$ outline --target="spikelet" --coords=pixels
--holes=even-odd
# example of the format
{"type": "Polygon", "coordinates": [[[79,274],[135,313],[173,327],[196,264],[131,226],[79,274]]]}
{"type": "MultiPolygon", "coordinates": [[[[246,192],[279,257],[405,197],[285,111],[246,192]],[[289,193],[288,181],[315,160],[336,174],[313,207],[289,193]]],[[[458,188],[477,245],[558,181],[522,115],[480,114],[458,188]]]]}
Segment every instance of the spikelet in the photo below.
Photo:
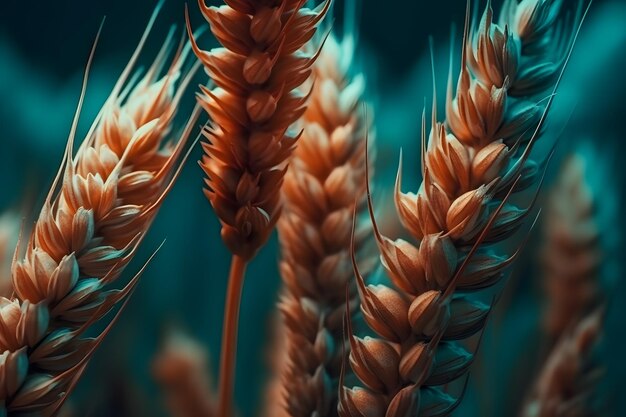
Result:
{"type": "Polygon", "coordinates": [[[203,87],[199,102],[211,118],[213,124],[202,132],[208,141],[203,143],[204,155],[200,164],[206,175],[206,194],[222,224],[221,237],[231,252],[245,260],[250,259],[267,240],[280,215],[280,191],[289,158],[299,136],[289,128],[304,113],[307,97],[296,90],[308,79],[315,56],[305,53],[302,48],[312,37],[330,5],[328,0],[314,10],[303,8],[304,0],[229,0],[222,7],[209,7],[199,0],[200,9],[223,48],[203,52],[194,42],[194,50],[217,87],[212,90],[203,87]]]}
{"type": "Polygon", "coordinates": [[[13,290],[11,279],[11,261],[15,245],[16,245],[20,227],[20,222],[19,217],[14,210],[8,210],[0,215],[0,296],[5,297],[11,297],[13,290]]]}
{"type": "Polygon", "coordinates": [[[577,152],[568,158],[561,171],[558,182],[551,191],[545,224],[545,245],[543,251],[545,287],[548,299],[544,327],[551,340],[556,341],[571,324],[576,323],[592,308],[597,305],[601,293],[600,282],[600,271],[603,261],[602,251],[599,240],[601,231],[596,217],[598,200],[589,181],[590,159],[577,152]]]}
{"type": "Polygon", "coordinates": [[[213,396],[207,360],[206,348],[190,337],[180,332],[170,331],[160,351],[155,358],[152,366],[154,377],[161,387],[165,395],[168,409],[173,417],[211,417],[215,415],[215,400],[213,396]]]}
{"type": "Polygon", "coordinates": [[[79,378],[94,350],[109,330],[115,319],[94,339],[85,337],[84,332],[120,302],[126,302],[137,281],[139,274],[120,290],[111,287],[132,258],[177,175],[181,155],[193,121],[193,117],[181,137],[169,131],[181,95],[191,76],[182,72],[186,54],[179,50],[164,76],[158,78],[171,46],[171,35],[154,63],[138,83],[127,80],[156,16],[156,11],[135,53],[76,155],[72,156],[72,146],[86,84],[86,78],[60,173],[50,190],[26,247],[24,256],[13,260],[12,274],[16,300],[0,299],[0,370],[0,416],[27,413],[50,415],[58,409],[79,378]]]}
{"type": "Polygon", "coordinates": [[[590,314],[579,322],[574,328],[565,332],[564,336],[554,348],[543,367],[535,385],[533,393],[522,414],[523,417],[588,417],[605,414],[599,413],[591,395],[594,391],[593,387],[597,385],[604,373],[602,367],[594,363],[592,359],[593,349],[599,345],[602,334],[603,321],[604,315],[601,309],[590,314]]]}
{"type": "MultiPolygon", "coordinates": [[[[358,216],[366,211],[365,196],[365,178],[366,132],[368,128],[363,108],[364,78],[361,74],[350,76],[351,63],[354,52],[354,39],[350,33],[340,43],[332,33],[326,40],[320,55],[314,66],[314,84],[307,109],[302,118],[304,131],[285,178],[284,191],[284,212],[278,224],[282,255],[280,269],[283,280],[283,295],[280,305],[286,327],[287,347],[287,363],[282,375],[285,407],[288,416],[337,416],[337,385],[343,359],[343,318],[346,300],[346,287],[349,283],[350,302],[355,311],[357,299],[356,285],[352,279],[352,269],[350,255],[350,241],[355,203],[358,216]]],[[[370,265],[374,264],[371,254],[365,254],[369,230],[361,226],[356,238],[356,249],[370,258],[370,265]]]]}
{"type": "Polygon", "coordinates": [[[470,344],[461,342],[482,331],[492,305],[467,293],[491,287],[501,280],[517,253],[502,253],[492,244],[505,241],[519,246],[521,242],[508,238],[520,228],[534,202],[526,201],[526,207],[516,207],[508,201],[511,194],[519,192],[538,182],[541,169],[527,156],[541,133],[543,117],[551,100],[544,100],[560,77],[573,37],[569,24],[557,20],[561,1],[506,1],[500,25],[495,24],[489,2],[479,25],[468,34],[470,24],[466,21],[462,66],[455,95],[450,75],[447,103],[447,124],[438,123],[434,102],[432,128],[427,145],[424,120],[422,139],[422,166],[423,182],[417,194],[401,192],[401,166],[396,186],[396,205],[402,223],[419,245],[400,239],[394,241],[381,235],[373,222],[383,264],[393,285],[366,285],[357,270],[362,309],[366,322],[379,337],[362,340],[351,337],[350,364],[364,386],[341,389],[339,412],[340,416],[447,416],[460,404],[464,389],[461,381],[475,357],[470,344]]]}

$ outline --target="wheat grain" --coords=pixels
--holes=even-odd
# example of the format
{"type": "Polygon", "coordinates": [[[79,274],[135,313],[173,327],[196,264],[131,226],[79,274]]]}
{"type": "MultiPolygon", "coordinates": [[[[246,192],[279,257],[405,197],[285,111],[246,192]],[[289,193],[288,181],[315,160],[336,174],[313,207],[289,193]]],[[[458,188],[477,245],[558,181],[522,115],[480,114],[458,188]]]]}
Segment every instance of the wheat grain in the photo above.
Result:
{"type": "Polygon", "coordinates": [[[516,254],[503,254],[492,244],[505,241],[520,245],[519,241],[510,237],[521,225],[534,202],[526,200],[527,208],[518,208],[509,201],[510,196],[538,182],[541,169],[528,155],[540,133],[551,99],[544,101],[560,78],[574,32],[558,20],[561,1],[506,1],[499,26],[493,22],[493,13],[489,1],[478,27],[469,30],[469,1],[467,14],[461,71],[455,93],[450,75],[447,103],[447,124],[438,123],[434,102],[432,129],[427,143],[425,121],[423,121],[422,184],[417,194],[401,192],[401,166],[398,173],[396,201],[399,216],[407,230],[420,243],[416,245],[401,239],[394,241],[380,234],[372,217],[383,264],[393,285],[366,285],[357,270],[362,310],[366,321],[378,337],[361,339],[351,336],[350,364],[364,386],[340,390],[340,416],[448,416],[462,400],[464,387],[454,383],[466,374],[475,354],[461,341],[482,331],[492,306],[467,292],[490,287],[500,281],[516,254]]]}
{"type": "Polygon", "coordinates": [[[181,135],[170,133],[172,120],[179,100],[192,72],[186,75],[181,68],[187,53],[177,53],[165,75],[157,79],[170,49],[172,37],[168,39],[153,65],[138,83],[127,80],[156,16],[156,11],[135,53],[76,155],[72,156],[73,141],[87,81],[86,77],[60,172],[47,197],[26,247],[25,256],[13,259],[12,274],[16,300],[0,299],[0,347],[3,352],[0,363],[0,396],[3,412],[12,415],[27,413],[49,415],[56,412],[80,376],[93,352],[115,320],[95,339],[84,337],[84,332],[117,304],[127,300],[137,281],[139,274],[120,290],[111,287],[135,253],[176,176],[181,155],[194,118],[181,135]]]}
{"type": "MultiPolygon", "coordinates": [[[[351,281],[350,240],[353,212],[357,203],[357,217],[365,211],[365,178],[364,174],[367,124],[364,113],[364,77],[360,74],[351,77],[351,67],[354,50],[354,37],[350,33],[340,42],[331,34],[327,39],[314,66],[314,85],[307,109],[303,116],[303,133],[286,176],[284,187],[284,211],[278,225],[282,256],[280,264],[284,293],[280,305],[286,325],[287,349],[287,363],[283,372],[283,383],[285,408],[289,416],[336,416],[337,402],[337,384],[343,358],[343,337],[342,321],[346,300],[346,287],[349,283],[352,308],[356,307],[356,285],[351,281]]],[[[364,258],[370,233],[361,221],[355,247],[364,258]]]]}
{"type": "Polygon", "coordinates": [[[189,336],[177,331],[169,332],[161,349],[155,358],[153,364],[153,374],[165,394],[168,409],[173,417],[210,417],[215,415],[215,401],[212,390],[210,374],[208,367],[206,349],[200,344],[189,336]]]}
{"type": "Polygon", "coordinates": [[[550,196],[545,225],[545,246],[543,252],[545,275],[545,284],[548,300],[544,326],[547,333],[553,341],[557,341],[562,333],[597,304],[600,294],[600,269],[602,265],[602,251],[599,247],[600,231],[596,217],[597,202],[588,179],[588,158],[578,153],[569,157],[562,168],[558,183],[553,188],[550,196]]]}
{"type": "Polygon", "coordinates": [[[213,33],[223,47],[206,52],[201,50],[192,39],[194,51],[215,83],[216,89],[203,88],[198,101],[213,121],[211,126],[202,130],[207,142],[203,143],[204,154],[200,164],[206,175],[205,193],[222,225],[221,234],[224,243],[233,254],[226,298],[220,366],[219,399],[219,417],[230,417],[236,353],[239,307],[246,266],[248,262],[268,239],[281,213],[280,192],[289,158],[300,135],[289,127],[304,113],[307,97],[297,90],[309,77],[315,56],[302,52],[305,45],[314,35],[317,27],[330,6],[329,0],[312,10],[303,7],[305,0],[258,1],[254,0],[229,0],[222,7],[207,7],[203,0],[199,0],[199,6],[213,33]]]}

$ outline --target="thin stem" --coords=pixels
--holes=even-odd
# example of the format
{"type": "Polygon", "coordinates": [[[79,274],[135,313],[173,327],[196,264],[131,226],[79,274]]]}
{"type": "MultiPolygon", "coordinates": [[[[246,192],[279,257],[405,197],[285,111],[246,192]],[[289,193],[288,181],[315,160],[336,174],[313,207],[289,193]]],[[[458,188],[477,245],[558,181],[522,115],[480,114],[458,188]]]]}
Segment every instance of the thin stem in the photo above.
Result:
{"type": "Polygon", "coordinates": [[[247,262],[242,258],[233,254],[231,265],[227,293],[223,326],[219,382],[219,392],[218,417],[232,417],[232,401],[234,388],[237,342],[239,314],[244,278],[247,262]]]}

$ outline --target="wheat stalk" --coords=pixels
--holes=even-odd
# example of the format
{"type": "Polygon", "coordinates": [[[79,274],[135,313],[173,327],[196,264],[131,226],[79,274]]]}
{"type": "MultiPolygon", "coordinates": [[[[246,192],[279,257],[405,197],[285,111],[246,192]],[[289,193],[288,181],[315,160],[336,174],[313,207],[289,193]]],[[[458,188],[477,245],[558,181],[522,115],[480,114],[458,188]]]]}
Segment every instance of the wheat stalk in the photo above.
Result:
{"type": "MultiPolygon", "coordinates": [[[[362,75],[350,76],[351,63],[354,52],[354,37],[349,33],[340,43],[332,33],[326,40],[319,57],[314,66],[314,84],[307,109],[302,118],[303,133],[285,178],[284,191],[284,210],[278,226],[282,255],[280,269],[283,280],[283,294],[280,306],[286,326],[287,347],[286,364],[283,373],[283,399],[288,416],[332,416],[337,414],[337,384],[343,358],[343,316],[346,300],[346,286],[350,284],[349,292],[353,311],[357,304],[356,285],[351,279],[350,241],[353,213],[356,204],[357,216],[366,211],[365,196],[365,176],[366,132],[368,127],[363,108],[364,79],[362,75]]],[[[367,228],[360,227],[356,237],[356,247],[363,255],[369,235],[367,228]]]]}
{"type": "Polygon", "coordinates": [[[303,7],[305,0],[258,1],[254,0],[229,0],[222,7],[207,7],[203,0],[199,0],[199,6],[213,33],[223,47],[207,52],[203,51],[193,42],[194,51],[215,83],[215,89],[203,88],[198,101],[213,121],[211,126],[202,131],[208,142],[203,143],[204,155],[200,164],[206,175],[205,193],[222,225],[221,235],[225,244],[233,254],[226,299],[220,366],[218,413],[219,417],[231,417],[239,308],[246,266],[248,262],[267,241],[281,213],[280,192],[289,158],[300,135],[289,127],[304,113],[307,97],[297,90],[309,77],[315,56],[303,52],[303,48],[315,33],[318,25],[331,5],[329,0],[312,10],[303,7]]]}
{"type": "Polygon", "coordinates": [[[562,169],[558,181],[551,191],[545,224],[545,246],[543,250],[543,256],[545,275],[545,287],[548,298],[547,309],[544,315],[545,329],[552,341],[558,340],[561,334],[597,304],[600,294],[599,276],[602,263],[602,252],[599,247],[600,231],[596,217],[597,211],[595,195],[586,177],[590,168],[588,158],[579,153],[569,156],[562,169]]]}
{"type": "Polygon", "coordinates": [[[165,341],[160,351],[155,358],[153,364],[153,375],[162,388],[165,395],[169,411],[175,417],[210,417],[215,415],[215,403],[212,392],[210,373],[208,367],[206,349],[192,338],[180,332],[172,331],[166,337],[165,341]]]}
{"type": "MultiPolygon", "coordinates": [[[[86,330],[119,303],[125,303],[136,284],[139,274],[120,290],[111,287],[132,258],[178,173],[182,151],[194,120],[190,120],[182,135],[170,132],[177,105],[193,71],[185,75],[182,69],[187,54],[178,52],[164,76],[158,78],[171,46],[172,36],[168,38],[154,63],[139,82],[127,81],[159,10],[158,6],[136,51],[77,153],[73,156],[73,142],[87,82],[86,75],[61,169],[49,192],[22,257],[14,257],[12,272],[16,300],[0,299],[0,371],[0,398],[3,413],[52,415],[56,413],[79,378],[93,352],[118,316],[94,339],[83,336],[86,330]]],[[[93,50],[86,73],[90,68],[93,50]]]]}
{"type": "Polygon", "coordinates": [[[541,135],[541,128],[553,98],[543,99],[554,92],[552,86],[558,83],[574,37],[567,24],[558,20],[561,1],[522,0],[505,2],[499,25],[494,23],[490,1],[478,26],[469,29],[469,1],[466,21],[461,70],[455,93],[449,78],[446,125],[437,122],[436,103],[433,104],[432,127],[427,145],[425,120],[422,125],[422,166],[423,182],[417,194],[401,192],[402,169],[400,165],[396,187],[396,205],[402,223],[418,244],[399,239],[394,241],[380,234],[372,217],[383,265],[393,285],[367,285],[355,266],[365,320],[378,337],[351,337],[350,364],[363,386],[341,389],[339,411],[340,416],[448,416],[462,400],[464,387],[453,384],[466,374],[474,356],[463,341],[482,331],[493,303],[487,303],[467,292],[491,287],[500,281],[517,253],[503,253],[493,244],[503,242],[520,245],[519,241],[510,237],[521,227],[534,202],[526,201],[527,207],[519,208],[509,201],[511,195],[539,182],[540,166],[529,158],[529,153],[541,135]]]}

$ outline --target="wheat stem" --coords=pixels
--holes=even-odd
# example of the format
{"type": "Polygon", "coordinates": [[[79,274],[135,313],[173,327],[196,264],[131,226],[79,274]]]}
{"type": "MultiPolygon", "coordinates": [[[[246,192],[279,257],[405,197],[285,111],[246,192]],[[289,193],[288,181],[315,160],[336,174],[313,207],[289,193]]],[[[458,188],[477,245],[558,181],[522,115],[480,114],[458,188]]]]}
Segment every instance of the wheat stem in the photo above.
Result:
{"type": "Polygon", "coordinates": [[[241,298],[247,262],[241,256],[233,255],[232,257],[228,283],[222,337],[219,384],[218,390],[219,394],[218,405],[218,417],[227,417],[232,416],[232,402],[235,380],[236,356],[237,346],[238,326],[241,298]]]}

